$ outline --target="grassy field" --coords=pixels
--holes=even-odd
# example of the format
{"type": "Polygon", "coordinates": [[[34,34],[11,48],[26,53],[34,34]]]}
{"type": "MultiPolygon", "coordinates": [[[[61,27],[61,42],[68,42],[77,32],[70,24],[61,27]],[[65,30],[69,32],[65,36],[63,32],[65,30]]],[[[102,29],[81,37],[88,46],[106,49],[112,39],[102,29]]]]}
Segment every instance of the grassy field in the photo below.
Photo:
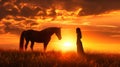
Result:
{"type": "Polygon", "coordinates": [[[84,56],[79,56],[75,53],[74,52],[64,53],[59,52],[51,51],[45,53],[37,51],[33,52],[29,51],[23,52],[12,50],[0,50],[0,67],[120,67],[120,55],[106,54],[93,54],[85,53],[87,54],[83,57],[84,56]]]}

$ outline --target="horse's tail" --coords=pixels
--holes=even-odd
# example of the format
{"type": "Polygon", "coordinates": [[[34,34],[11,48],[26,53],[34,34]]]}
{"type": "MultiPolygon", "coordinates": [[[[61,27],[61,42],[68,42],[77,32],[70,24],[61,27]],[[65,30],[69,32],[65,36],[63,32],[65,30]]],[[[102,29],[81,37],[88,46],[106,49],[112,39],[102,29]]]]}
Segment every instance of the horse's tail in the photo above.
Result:
{"type": "Polygon", "coordinates": [[[20,45],[19,43],[20,47],[19,45],[20,49],[20,50],[24,50],[23,49],[24,44],[23,46],[24,42],[25,31],[24,30],[21,34],[20,39],[20,45]]]}

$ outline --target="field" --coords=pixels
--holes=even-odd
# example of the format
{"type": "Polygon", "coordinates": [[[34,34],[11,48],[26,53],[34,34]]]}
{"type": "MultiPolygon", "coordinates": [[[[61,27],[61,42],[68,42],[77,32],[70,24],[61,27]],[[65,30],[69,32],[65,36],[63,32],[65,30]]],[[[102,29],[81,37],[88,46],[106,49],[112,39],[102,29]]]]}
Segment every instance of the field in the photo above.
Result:
{"type": "Polygon", "coordinates": [[[114,54],[105,54],[93,53],[89,54],[91,53],[86,53],[86,55],[84,56],[78,56],[77,54],[73,52],[63,53],[59,52],[51,51],[45,53],[37,51],[32,52],[32,51],[21,52],[16,50],[0,50],[0,67],[120,67],[120,55],[114,54]]]}

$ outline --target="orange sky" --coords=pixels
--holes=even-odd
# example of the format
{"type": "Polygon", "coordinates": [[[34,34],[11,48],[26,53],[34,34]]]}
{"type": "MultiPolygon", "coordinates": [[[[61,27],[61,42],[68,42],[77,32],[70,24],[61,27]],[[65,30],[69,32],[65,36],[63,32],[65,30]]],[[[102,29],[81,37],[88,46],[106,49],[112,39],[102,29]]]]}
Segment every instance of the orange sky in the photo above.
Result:
{"type": "MultiPolygon", "coordinates": [[[[119,29],[120,24],[117,22],[119,22],[119,18],[115,18],[119,16],[120,16],[119,11],[115,13],[113,12],[112,12],[109,14],[97,16],[91,16],[81,17],[77,17],[71,20],[71,18],[69,21],[69,18],[64,21],[63,20],[59,20],[59,17],[58,20],[52,21],[50,23],[48,22],[41,24],[40,23],[40,28],[35,28],[37,27],[33,28],[38,30],[38,29],[42,30],[42,28],[46,28],[45,26],[51,27],[52,26],[60,26],[62,29],[62,34],[63,38],[60,42],[55,35],[53,35],[48,47],[48,50],[56,50],[65,51],[63,52],[68,51],[76,51],[76,36],[75,29],[76,27],[80,27],[82,31],[83,38],[82,39],[84,50],[87,52],[104,52],[119,53],[119,48],[120,40],[119,42],[120,36],[120,27],[119,29]],[[70,46],[66,46],[65,44],[66,42],[70,42],[71,43],[70,46]],[[79,18],[81,19],[82,17],[82,20],[79,20],[79,18]],[[64,23],[59,23],[59,22],[63,22],[64,23]],[[69,48],[69,49],[66,48],[70,47],[69,48]],[[104,22],[106,23],[101,23],[104,22]],[[79,22],[76,22],[77,21],[79,22]],[[80,23],[82,24],[79,24],[80,23]]],[[[3,45],[0,48],[5,49],[18,49],[19,45],[18,46],[19,42],[19,35],[16,35],[8,33],[6,34],[1,34],[0,41],[1,41],[0,45],[3,45]],[[9,46],[11,47],[8,47],[9,46]]],[[[38,49],[36,50],[41,50],[43,49],[43,45],[42,45],[38,43],[37,44],[36,46],[35,44],[35,50],[38,49]]]]}
{"type": "MultiPolygon", "coordinates": [[[[120,18],[119,20],[120,15],[119,6],[118,2],[110,0],[110,4],[106,4],[107,0],[105,1],[101,0],[101,6],[99,5],[97,1],[85,2],[87,1],[79,0],[70,0],[69,2],[66,0],[65,2],[64,0],[60,1],[58,0],[59,4],[56,3],[58,2],[53,0],[53,2],[49,1],[49,2],[46,0],[44,3],[32,1],[18,2],[18,0],[13,0],[15,1],[10,0],[12,1],[5,2],[1,2],[0,5],[1,6],[0,9],[1,9],[0,14],[0,49],[17,49],[18,51],[19,45],[19,39],[20,33],[24,30],[32,29],[36,30],[40,30],[45,29],[45,28],[54,26],[61,27],[62,31],[62,35],[63,39],[59,41],[55,35],[53,35],[47,50],[56,50],[65,52],[68,51],[76,51],[76,34],[75,29],[78,27],[80,27],[82,32],[82,37],[83,35],[82,41],[85,52],[97,52],[116,53],[120,53],[120,40],[120,18]],[[94,5],[95,10],[91,9],[93,8],[94,5]],[[72,5],[68,6],[66,5],[70,4],[72,5]],[[42,3],[40,5],[37,3],[42,3]],[[39,8],[39,11],[36,10],[39,8]],[[112,3],[113,5],[113,6],[111,5],[112,3]],[[103,8],[104,5],[104,10],[103,8]]],[[[37,50],[41,50],[43,49],[43,45],[39,45],[37,42],[34,49],[37,50]]]]}

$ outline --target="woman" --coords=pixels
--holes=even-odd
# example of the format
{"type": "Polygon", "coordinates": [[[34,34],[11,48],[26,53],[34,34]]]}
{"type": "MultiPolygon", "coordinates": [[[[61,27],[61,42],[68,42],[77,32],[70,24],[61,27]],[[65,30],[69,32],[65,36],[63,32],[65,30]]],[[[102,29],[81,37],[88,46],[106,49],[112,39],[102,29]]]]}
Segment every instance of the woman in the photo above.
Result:
{"type": "Polygon", "coordinates": [[[83,55],[84,55],[84,52],[81,39],[82,37],[81,31],[80,28],[76,28],[77,38],[77,43],[76,41],[77,47],[77,53],[83,55]]]}

